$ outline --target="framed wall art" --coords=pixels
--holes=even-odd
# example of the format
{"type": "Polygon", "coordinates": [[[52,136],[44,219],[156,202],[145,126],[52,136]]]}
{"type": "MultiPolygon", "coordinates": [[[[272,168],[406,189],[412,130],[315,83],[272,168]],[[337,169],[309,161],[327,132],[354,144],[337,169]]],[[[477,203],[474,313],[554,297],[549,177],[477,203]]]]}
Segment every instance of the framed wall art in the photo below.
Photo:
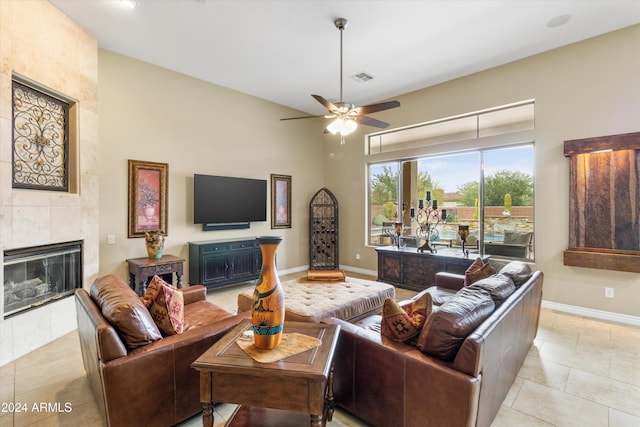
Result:
{"type": "Polygon", "coordinates": [[[146,232],[159,230],[164,234],[168,234],[167,223],[168,164],[163,163],[129,160],[128,210],[128,238],[144,237],[146,232]]]}
{"type": "Polygon", "coordinates": [[[271,229],[284,228],[291,228],[291,176],[283,175],[271,174],[271,229]]]}

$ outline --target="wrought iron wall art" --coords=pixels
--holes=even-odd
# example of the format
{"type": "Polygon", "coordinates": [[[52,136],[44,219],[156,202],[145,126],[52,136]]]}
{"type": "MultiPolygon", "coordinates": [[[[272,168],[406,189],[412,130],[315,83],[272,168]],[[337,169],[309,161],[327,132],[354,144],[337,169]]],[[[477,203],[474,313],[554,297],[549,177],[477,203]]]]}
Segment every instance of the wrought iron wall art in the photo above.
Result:
{"type": "Polygon", "coordinates": [[[16,188],[22,188],[64,191],[68,191],[69,179],[69,103],[14,80],[12,80],[13,121],[12,130],[13,151],[12,156],[13,171],[12,186],[16,188]]]}
{"type": "Polygon", "coordinates": [[[311,270],[334,270],[339,268],[338,235],[338,202],[334,195],[326,188],[321,188],[312,198],[309,207],[310,241],[310,250],[309,257],[311,270]]]}

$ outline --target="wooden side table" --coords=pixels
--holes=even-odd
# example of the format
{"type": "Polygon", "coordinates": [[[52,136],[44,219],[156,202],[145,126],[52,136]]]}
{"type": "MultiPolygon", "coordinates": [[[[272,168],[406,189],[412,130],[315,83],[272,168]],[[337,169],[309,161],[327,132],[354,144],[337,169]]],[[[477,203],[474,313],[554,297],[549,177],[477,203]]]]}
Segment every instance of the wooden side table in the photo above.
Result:
{"type": "Polygon", "coordinates": [[[249,420],[254,420],[247,425],[269,426],[264,420],[269,419],[277,425],[284,425],[275,420],[280,416],[287,418],[300,417],[303,412],[312,427],[320,427],[331,420],[334,406],[332,386],[333,378],[333,368],[332,361],[339,332],[339,325],[285,321],[284,333],[294,332],[316,337],[321,340],[321,344],[317,347],[272,363],[260,363],[255,361],[242,350],[235,342],[245,331],[251,330],[252,326],[250,320],[244,320],[193,362],[192,367],[200,372],[200,392],[203,405],[203,426],[210,427],[214,425],[213,412],[213,402],[227,402],[241,405],[228,422],[227,426],[235,426],[249,420]]]}
{"type": "Polygon", "coordinates": [[[156,275],[160,276],[167,282],[173,284],[173,273],[176,273],[176,286],[182,289],[182,280],[184,264],[185,259],[172,255],[165,255],[160,259],[150,259],[147,257],[131,259],[127,259],[130,283],[130,287],[141,296],[143,295],[146,290],[148,279],[156,275]]]}

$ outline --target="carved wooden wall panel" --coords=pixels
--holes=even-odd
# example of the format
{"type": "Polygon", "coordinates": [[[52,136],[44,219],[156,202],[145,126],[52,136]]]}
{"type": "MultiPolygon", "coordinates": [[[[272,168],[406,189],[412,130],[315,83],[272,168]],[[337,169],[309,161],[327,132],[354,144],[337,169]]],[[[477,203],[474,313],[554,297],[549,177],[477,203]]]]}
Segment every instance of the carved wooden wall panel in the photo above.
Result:
{"type": "Polygon", "coordinates": [[[640,132],[620,135],[565,141],[565,156],[570,157],[570,203],[569,248],[565,253],[565,265],[607,269],[625,271],[640,272],[640,132]]]}
{"type": "Polygon", "coordinates": [[[570,201],[570,224],[569,247],[601,248],[631,250],[640,250],[640,241],[638,216],[639,210],[638,192],[640,188],[638,168],[640,157],[640,150],[622,150],[618,151],[576,155],[571,158],[571,188],[575,189],[570,201]]]}

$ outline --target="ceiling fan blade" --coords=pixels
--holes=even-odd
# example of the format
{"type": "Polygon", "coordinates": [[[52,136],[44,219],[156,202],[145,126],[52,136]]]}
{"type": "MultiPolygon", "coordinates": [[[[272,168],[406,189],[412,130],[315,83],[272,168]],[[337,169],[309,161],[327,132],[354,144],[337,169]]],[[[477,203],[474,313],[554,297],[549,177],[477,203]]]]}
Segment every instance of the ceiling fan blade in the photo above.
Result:
{"type": "Polygon", "coordinates": [[[283,121],[290,120],[304,119],[311,118],[316,118],[323,117],[325,116],[313,115],[311,116],[302,116],[296,117],[282,118],[279,120],[283,121]]]}
{"type": "Polygon", "coordinates": [[[400,107],[399,101],[389,101],[384,103],[372,104],[368,105],[359,107],[354,109],[359,115],[364,115],[386,110],[394,108],[400,107]]]}
{"type": "Polygon", "coordinates": [[[317,95],[311,95],[312,97],[322,104],[326,108],[330,111],[338,110],[337,109],[337,107],[327,100],[321,96],[317,95]]]}
{"type": "Polygon", "coordinates": [[[385,128],[389,127],[389,123],[383,122],[379,120],[364,116],[356,116],[354,120],[358,123],[364,125],[376,127],[385,129],[385,128]]]}

